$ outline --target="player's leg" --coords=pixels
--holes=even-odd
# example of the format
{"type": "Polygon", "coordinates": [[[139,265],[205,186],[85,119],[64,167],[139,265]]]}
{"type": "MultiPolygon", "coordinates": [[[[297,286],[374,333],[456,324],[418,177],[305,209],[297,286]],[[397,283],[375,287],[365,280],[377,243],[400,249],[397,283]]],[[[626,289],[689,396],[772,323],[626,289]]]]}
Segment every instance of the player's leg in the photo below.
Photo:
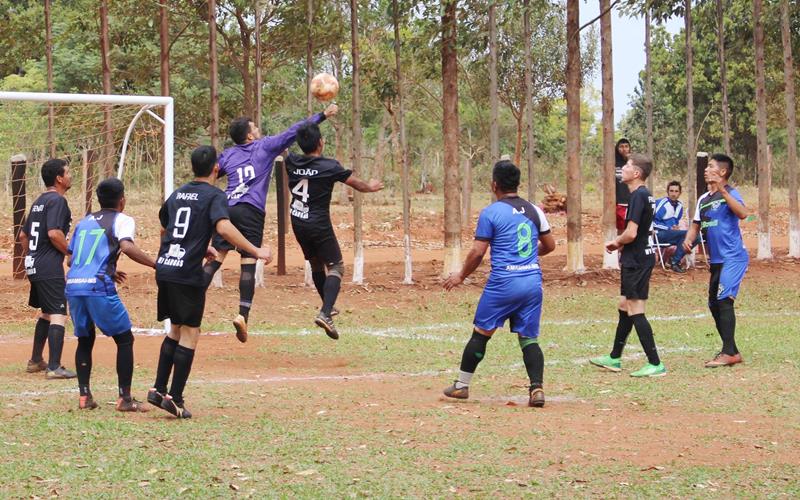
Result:
{"type": "MultiPolygon", "coordinates": [[[[238,248],[241,257],[239,287],[239,311],[233,322],[237,338],[241,342],[247,342],[247,325],[255,291],[256,257],[238,248]]],[[[230,207],[230,221],[250,243],[257,247],[261,247],[263,240],[264,214],[248,203],[240,203],[230,207]]]]}
{"type": "Polygon", "coordinates": [[[307,259],[310,265],[311,269],[312,280],[321,300],[324,300],[324,288],[327,275],[324,263],[315,255],[308,257],[307,259]]]}
{"type": "Polygon", "coordinates": [[[517,333],[523,357],[523,361],[530,381],[529,390],[529,407],[544,407],[545,399],[543,387],[544,355],[538,342],[542,305],[543,294],[541,276],[537,275],[525,280],[518,288],[526,291],[520,298],[520,308],[510,317],[510,328],[512,332],[517,333]]]}
{"type": "Polygon", "coordinates": [[[652,328],[645,314],[645,308],[649,293],[649,282],[653,267],[637,268],[635,284],[631,294],[626,295],[629,317],[636,331],[643,349],[647,357],[648,364],[638,370],[631,373],[632,377],[645,377],[662,376],[666,374],[666,370],[659,357],[654,338],[652,328]]]}
{"type": "MultiPolygon", "coordinates": [[[[44,313],[40,313],[35,326],[31,357],[27,364],[26,371],[29,373],[34,373],[46,370],[47,364],[43,358],[43,352],[48,337],[49,321],[49,315],[44,313]]],[[[30,286],[29,305],[38,309],[41,308],[35,284],[31,281],[30,286]]]]}
{"type": "Polygon", "coordinates": [[[222,265],[227,255],[227,250],[222,249],[218,249],[215,247],[217,254],[214,259],[207,260],[203,266],[203,272],[204,286],[208,287],[212,281],[214,276],[222,265]]]}
{"type": "MultiPolygon", "coordinates": [[[[721,338],[720,312],[718,300],[717,299],[721,275],[723,265],[720,263],[710,263],[710,272],[708,292],[708,304],[709,310],[714,320],[715,326],[721,338]]],[[[720,350],[717,355],[710,361],[706,362],[706,366],[713,363],[722,353],[720,350]]]]}
{"type": "Polygon", "coordinates": [[[618,321],[615,333],[615,337],[610,354],[589,359],[590,363],[596,366],[615,372],[621,371],[621,357],[629,335],[633,328],[633,324],[628,314],[628,308],[627,301],[625,296],[631,286],[632,279],[631,274],[631,268],[627,268],[623,266],[620,273],[621,281],[620,294],[618,304],[618,321]]]}
{"type": "Polygon", "coordinates": [[[67,318],[67,302],[65,294],[65,280],[60,277],[36,282],[37,292],[43,313],[48,314],[50,321],[47,340],[49,355],[46,379],[62,379],[75,378],[76,374],[63,366],[61,360],[64,342],[64,335],[67,318]]]}
{"type": "Polygon", "coordinates": [[[173,294],[173,285],[167,282],[158,281],[157,310],[157,321],[163,321],[169,318],[171,322],[170,330],[165,337],[160,348],[155,381],[153,386],[148,392],[147,401],[155,406],[160,407],[163,397],[167,392],[167,385],[173,369],[175,352],[180,340],[180,325],[175,321],[180,317],[172,310],[178,307],[176,300],[172,300],[173,294]]]}
{"type": "Polygon", "coordinates": [[[331,229],[328,233],[320,237],[317,247],[316,258],[325,263],[327,273],[323,287],[323,302],[321,310],[315,319],[315,323],[326,331],[327,335],[333,339],[338,339],[339,335],[332,320],[332,311],[339,294],[344,271],[344,266],[340,247],[334,233],[331,229]]]}
{"type": "Polygon", "coordinates": [[[92,367],[92,353],[96,336],[95,327],[85,303],[87,297],[71,297],[69,301],[75,335],[78,341],[78,345],[75,354],[75,361],[79,390],[79,409],[94,409],[98,406],[93,398],[90,387],[90,379],[92,367]]]}
{"type": "Polygon", "coordinates": [[[722,366],[731,366],[742,362],[743,360],[735,341],[735,335],[736,321],[734,305],[738,290],[747,268],[747,262],[727,262],[721,266],[718,283],[714,299],[717,311],[717,328],[723,344],[721,352],[712,360],[706,363],[706,367],[712,368],[722,366]]]}

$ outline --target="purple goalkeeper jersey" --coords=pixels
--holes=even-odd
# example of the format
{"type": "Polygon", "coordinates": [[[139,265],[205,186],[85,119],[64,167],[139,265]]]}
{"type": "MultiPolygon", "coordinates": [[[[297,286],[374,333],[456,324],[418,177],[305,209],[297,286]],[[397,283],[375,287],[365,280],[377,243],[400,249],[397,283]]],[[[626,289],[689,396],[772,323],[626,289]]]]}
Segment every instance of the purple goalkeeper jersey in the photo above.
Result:
{"type": "MultiPolygon", "coordinates": [[[[265,213],[265,205],[275,158],[295,142],[297,130],[308,120],[303,120],[294,124],[280,134],[273,136],[267,136],[247,144],[235,145],[224,150],[219,157],[220,176],[227,176],[228,181],[225,191],[229,207],[241,203],[248,203],[265,213]]],[[[318,124],[325,119],[324,113],[318,113],[307,119],[318,124]]]]}

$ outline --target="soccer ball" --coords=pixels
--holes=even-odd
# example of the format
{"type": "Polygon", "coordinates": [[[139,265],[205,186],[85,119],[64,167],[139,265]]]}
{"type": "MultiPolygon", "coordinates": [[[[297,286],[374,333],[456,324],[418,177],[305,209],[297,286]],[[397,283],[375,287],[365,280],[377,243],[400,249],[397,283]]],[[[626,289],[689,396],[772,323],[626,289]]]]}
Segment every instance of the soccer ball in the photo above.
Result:
{"type": "Polygon", "coordinates": [[[336,78],[332,75],[328,73],[321,73],[314,76],[310,84],[310,90],[312,95],[319,101],[329,101],[333,99],[337,96],[339,89],[339,84],[336,78]]]}

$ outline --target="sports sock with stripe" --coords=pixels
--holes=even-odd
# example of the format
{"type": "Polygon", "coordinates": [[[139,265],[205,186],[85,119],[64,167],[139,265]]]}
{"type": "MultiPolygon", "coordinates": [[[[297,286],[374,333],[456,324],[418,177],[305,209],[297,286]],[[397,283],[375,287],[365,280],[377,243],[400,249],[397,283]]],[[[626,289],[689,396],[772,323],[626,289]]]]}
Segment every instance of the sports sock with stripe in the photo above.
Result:
{"type": "Polygon", "coordinates": [[[610,356],[611,357],[616,359],[621,357],[629,335],[633,327],[633,323],[627,312],[628,311],[618,310],[619,317],[614,342],[610,356]]]}
{"type": "Polygon", "coordinates": [[[173,368],[175,351],[178,345],[178,341],[166,336],[161,346],[157,368],[157,372],[154,387],[159,393],[163,394],[167,392],[167,383],[173,368]]]}
{"type": "Polygon", "coordinates": [[[223,263],[213,260],[203,265],[203,274],[204,286],[208,287],[212,280],[214,275],[218,271],[222,264],[223,263]]]}
{"type": "Polygon", "coordinates": [[[525,345],[522,349],[523,359],[530,382],[530,389],[541,388],[543,383],[544,360],[544,356],[539,344],[531,339],[524,339],[520,338],[520,343],[525,345]]]}
{"type": "Polygon", "coordinates": [[[249,313],[251,308],[255,290],[255,274],[256,264],[242,264],[239,283],[240,300],[239,307],[239,314],[243,316],[247,322],[249,318],[249,313]]]}
{"type": "MultiPolygon", "coordinates": [[[[460,367],[461,372],[472,374],[476,371],[478,365],[485,355],[486,347],[490,337],[482,334],[475,330],[473,330],[471,338],[467,343],[463,352],[460,367]]],[[[462,386],[469,385],[469,381],[462,382],[462,386]]]]}
{"type": "Polygon", "coordinates": [[[130,390],[134,365],[134,355],[133,350],[134,338],[131,331],[129,330],[121,334],[113,336],[113,338],[117,346],[116,367],[118,378],[119,396],[126,400],[131,400],[130,390]]]}
{"type": "Polygon", "coordinates": [[[90,386],[90,379],[92,367],[92,353],[95,340],[95,333],[93,328],[89,335],[78,338],[78,345],[75,354],[75,363],[80,395],[85,396],[91,395],[90,386]]]}
{"type": "Polygon", "coordinates": [[[722,352],[732,356],[739,353],[738,349],[735,342],[735,335],[736,321],[733,298],[728,298],[717,301],[719,310],[719,320],[717,324],[718,331],[723,343],[722,352]]]}
{"type": "Polygon", "coordinates": [[[631,315],[630,318],[635,328],[641,344],[644,351],[650,364],[655,365],[660,364],[660,359],[657,350],[651,326],[644,313],[640,314],[631,315]]]}
{"type": "Polygon", "coordinates": [[[179,345],[175,348],[174,361],[174,370],[172,382],[169,392],[170,395],[176,403],[183,403],[183,392],[187,381],[191,371],[195,350],[179,345]]]}
{"type": "Polygon", "coordinates": [[[42,318],[39,318],[36,323],[34,333],[34,337],[31,357],[31,361],[38,362],[43,361],[43,352],[48,336],[48,331],[50,322],[42,318]]]}
{"type": "Polygon", "coordinates": [[[61,359],[63,348],[65,327],[61,325],[55,325],[51,323],[48,328],[48,340],[49,351],[48,370],[57,370],[61,365],[61,359]]]}

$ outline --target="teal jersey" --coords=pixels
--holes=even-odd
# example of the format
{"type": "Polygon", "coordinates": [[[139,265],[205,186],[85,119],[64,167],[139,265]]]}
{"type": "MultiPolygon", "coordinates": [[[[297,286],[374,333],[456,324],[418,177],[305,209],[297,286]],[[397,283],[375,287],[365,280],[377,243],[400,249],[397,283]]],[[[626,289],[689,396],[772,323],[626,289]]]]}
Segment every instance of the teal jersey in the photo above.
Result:
{"type": "Polygon", "coordinates": [[[109,296],[117,294],[113,278],[116,272],[116,266],[120,250],[120,241],[127,240],[134,241],[135,224],[132,218],[115,210],[103,209],[88,215],[78,223],[68,246],[68,255],[71,255],[71,265],[66,278],[66,296],[109,296]]]}
{"type": "MultiPolygon", "coordinates": [[[[720,192],[717,191],[713,193],[707,192],[698,199],[694,219],[694,223],[698,224],[703,232],[708,246],[710,257],[710,263],[715,264],[733,261],[749,261],[749,256],[743,242],[742,234],[739,225],[739,218],[730,208],[720,192]]],[[[726,185],[727,190],[733,198],[744,206],[744,202],[738,190],[726,185]]]]}

